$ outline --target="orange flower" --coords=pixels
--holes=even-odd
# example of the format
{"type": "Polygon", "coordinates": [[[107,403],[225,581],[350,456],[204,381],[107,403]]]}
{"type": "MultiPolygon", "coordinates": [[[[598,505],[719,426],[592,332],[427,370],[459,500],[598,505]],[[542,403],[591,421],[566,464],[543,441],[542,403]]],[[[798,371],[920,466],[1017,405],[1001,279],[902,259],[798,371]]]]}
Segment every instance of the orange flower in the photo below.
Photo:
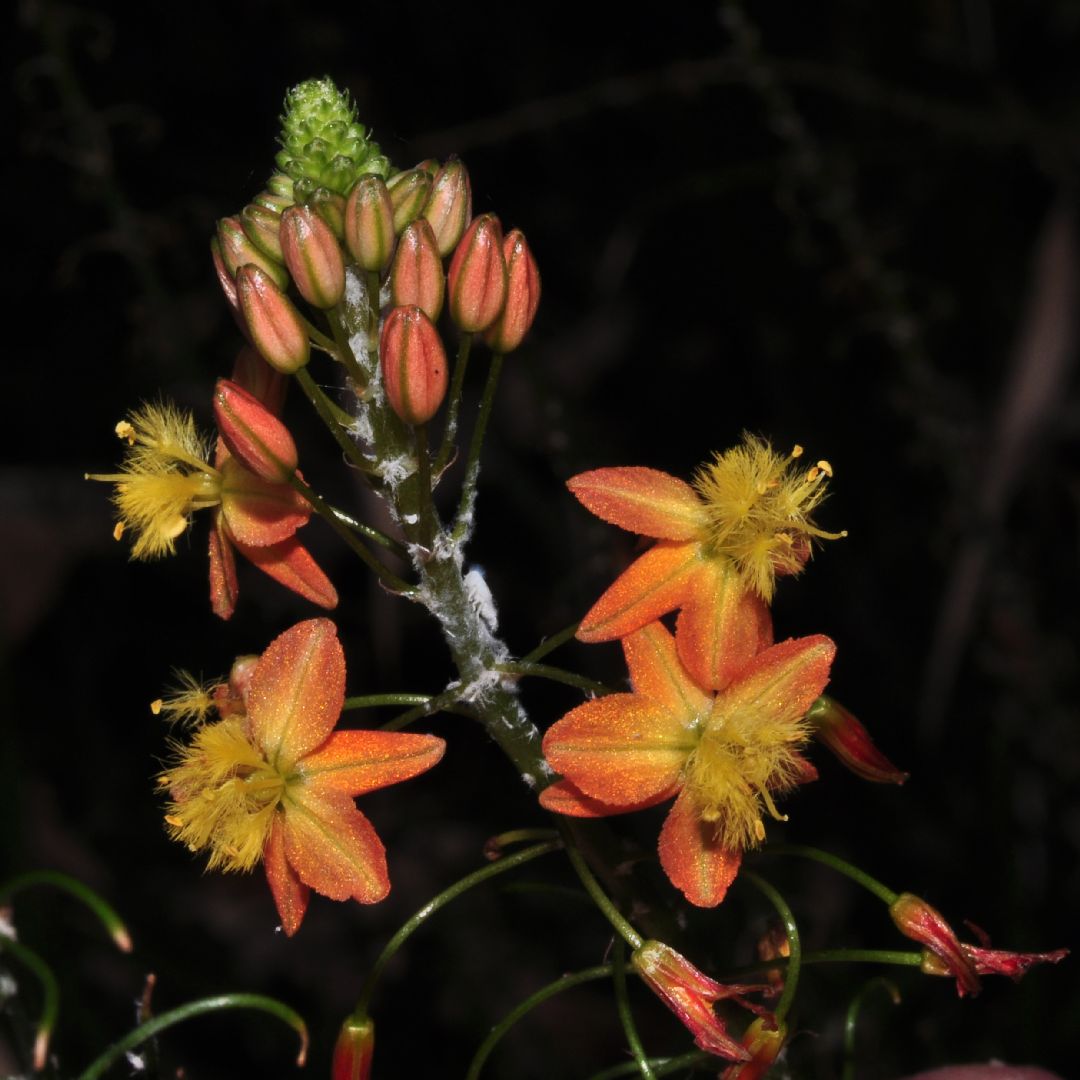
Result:
{"type": "Polygon", "coordinates": [[[195,851],[210,851],[208,867],[232,871],[250,870],[262,859],[285,934],[292,936],[301,925],[311,889],[333,899],[374,903],[390,890],[384,848],[369,821],[353,806],[354,797],[418,775],[438,763],[444,751],[444,740],[429,735],[360,730],[332,731],[343,706],[346,673],[343,653],[333,623],[324,618],[299,623],[276,638],[254,664],[249,657],[238,661],[229,687],[212,695],[219,721],[197,723],[190,744],[175,744],[175,762],[157,778],[170,799],[165,817],[171,836],[195,851]]]}
{"type": "Polygon", "coordinates": [[[781,819],[772,797],[816,777],[816,771],[800,752],[811,735],[804,716],[827,682],[836,646],[822,635],[789,640],[763,649],[718,693],[704,691],[681,664],[671,633],[657,620],[622,640],[634,692],[596,698],[577,707],[550,728],[542,744],[549,763],[565,778],[540,795],[544,808],[571,816],[600,817],[648,807],[678,796],[659,836],[660,862],[671,881],[696,905],[709,907],[720,903],[737,872],[743,851],[765,839],[764,814],[781,819]]]}
{"type": "Polygon", "coordinates": [[[659,541],[625,571],[583,618],[577,637],[586,642],[599,642],[623,637],[666,613],[679,608],[678,647],[683,664],[701,685],[721,690],[772,637],[768,610],[778,574],[798,574],[809,557],[813,540],[845,535],[825,532],[814,525],[810,514],[822,500],[832,467],[823,460],[803,471],[792,464],[803,452],[799,446],[786,458],[776,453],[766,441],[748,436],[741,445],[718,455],[698,470],[692,486],[658,470],[636,467],[607,468],[579,474],[567,482],[570,490],[587,509],[608,522],[659,541]]]}

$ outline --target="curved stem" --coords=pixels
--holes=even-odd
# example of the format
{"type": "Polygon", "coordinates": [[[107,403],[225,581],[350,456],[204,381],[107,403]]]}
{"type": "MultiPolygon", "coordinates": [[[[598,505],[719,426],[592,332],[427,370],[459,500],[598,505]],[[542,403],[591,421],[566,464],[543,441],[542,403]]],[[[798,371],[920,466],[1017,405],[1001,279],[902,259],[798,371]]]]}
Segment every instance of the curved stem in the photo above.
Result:
{"type": "Polygon", "coordinates": [[[790,907],[773,885],[752,871],[744,870],[743,875],[769,899],[783,923],[789,948],[783,991],[774,1013],[777,1023],[783,1022],[790,1008],[796,994],[802,961],[801,941],[796,921],[790,907]]]}
{"type": "Polygon", "coordinates": [[[522,828],[504,832],[488,839],[484,845],[484,855],[489,859],[494,860],[500,858],[508,847],[527,842],[555,840],[559,838],[558,830],[541,828],[522,828]]]}
{"type": "Polygon", "coordinates": [[[11,938],[0,935],[0,952],[6,952],[36,977],[41,986],[43,1003],[41,1014],[36,1027],[33,1055],[33,1066],[35,1071],[43,1070],[47,1062],[49,1041],[56,1024],[59,1008],[59,990],[57,980],[50,966],[35,952],[11,938]]]}
{"type": "Polygon", "coordinates": [[[612,688],[590,678],[552,666],[524,661],[508,661],[497,664],[496,670],[504,673],[526,677],[530,676],[544,678],[603,696],[617,692],[612,688]]]}
{"type": "Polygon", "coordinates": [[[545,639],[535,648],[521,659],[521,663],[534,663],[574,637],[580,625],[579,621],[564,628],[555,634],[545,639]]]}
{"type": "MultiPolygon", "coordinates": [[[[655,1077],[662,1077],[672,1075],[686,1069],[691,1068],[709,1060],[716,1061],[713,1056],[703,1051],[692,1051],[669,1059],[660,1057],[647,1059],[655,1077]]],[[[618,1065],[595,1074],[588,1080],[615,1080],[619,1078],[632,1076],[640,1070],[636,1061],[618,1065]]]]}
{"type": "Polygon", "coordinates": [[[385,967],[409,937],[433,915],[466,891],[490,879],[560,848],[562,844],[558,839],[534,845],[473,872],[453,884],[435,897],[415,913],[393,936],[378,957],[367,977],[352,1015],[355,1020],[361,1021],[367,1018],[369,1005],[376,986],[385,967]]]}
{"type": "Polygon", "coordinates": [[[613,953],[613,963],[614,985],[618,1014],[632,1055],[643,1080],[654,1080],[654,1074],[650,1066],[639,1036],[634,1020],[627,991],[625,957],[625,943],[620,939],[615,942],[613,953]]]}
{"type": "Polygon", "coordinates": [[[66,874],[49,870],[36,870],[19,875],[0,885],[0,904],[22,889],[40,885],[48,885],[64,890],[85,905],[98,919],[119,949],[125,952],[131,952],[132,944],[129,932],[117,912],[96,892],[78,880],[66,874]]]}
{"type": "Polygon", "coordinates": [[[467,534],[471,527],[476,497],[476,488],[479,471],[480,456],[504,359],[503,354],[495,353],[492,357],[470,444],[461,494],[453,529],[453,539],[458,542],[467,534]]]}
{"type": "MultiPolygon", "coordinates": [[[[831,949],[807,951],[802,954],[801,961],[803,966],[821,963],[867,963],[911,967],[920,967],[923,961],[923,953],[919,951],[838,948],[831,949]]],[[[740,967],[726,974],[724,978],[734,981],[788,965],[788,958],[778,957],[771,960],[740,967]]]]}
{"type": "Polygon", "coordinates": [[[843,1080],[856,1080],[855,1064],[857,1024],[859,1013],[863,1003],[870,993],[880,988],[888,992],[893,1005],[898,1005],[901,999],[898,989],[892,981],[883,976],[876,976],[865,984],[850,1003],[845,1020],[843,1080]]]}
{"type": "Polygon", "coordinates": [[[458,427],[458,419],[465,375],[473,337],[472,333],[463,333],[460,342],[452,376],[448,399],[448,408],[442,440],[434,466],[436,481],[448,465],[458,427]]]}
{"type": "Polygon", "coordinates": [[[473,715],[472,710],[458,704],[461,688],[459,684],[455,684],[438,695],[428,698],[423,702],[417,702],[416,706],[394,717],[380,728],[386,731],[398,731],[415,721],[442,711],[449,712],[457,712],[464,715],[473,715]]]}
{"type": "Polygon", "coordinates": [[[335,415],[337,408],[316,383],[306,368],[301,368],[293,374],[318,415],[350,463],[365,475],[374,475],[373,463],[366,458],[360,448],[353,440],[335,415]]]}
{"type": "Polygon", "coordinates": [[[563,976],[532,994],[518,1005],[493,1027],[476,1052],[465,1075],[465,1080],[477,1080],[485,1061],[508,1030],[534,1008],[565,990],[581,985],[587,982],[610,977],[612,973],[612,965],[605,964],[563,976]]]}
{"type": "Polygon", "coordinates": [[[806,845],[788,844],[766,846],[760,853],[770,855],[791,855],[807,858],[821,863],[850,878],[878,897],[888,906],[892,906],[898,898],[898,894],[859,868],[831,853],[806,845]]]}
{"type": "Polygon", "coordinates": [[[300,1035],[301,1045],[296,1064],[301,1067],[307,1058],[308,1036],[305,1022],[293,1009],[274,999],[257,994],[231,993],[196,1000],[162,1014],[140,1025],[123,1038],[111,1046],[80,1074],[78,1080],[96,1080],[127,1053],[165,1029],[192,1017],[229,1008],[249,1008],[263,1011],[275,1016],[294,1029],[300,1035]]]}
{"type": "Polygon", "coordinates": [[[604,892],[589,868],[578,848],[568,825],[564,820],[560,820],[558,826],[564,842],[566,853],[575,871],[589,895],[625,942],[635,951],[643,944],[643,939],[622,915],[604,892]]]}
{"type": "Polygon", "coordinates": [[[330,507],[331,512],[335,515],[340,522],[361,535],[390,551],[404,560],[408,559],[408,550],[401,542],[364,523],[357,520],[335,507],[330,507]]]}
{"type": "Polygon", "coordinates": [[[433,700],[431,695],[411,693],[384,693],[380,694],[362,695],[346,698],[343,705],[343,710],[364,709],[398,705],[425,706],[433,700]]]}

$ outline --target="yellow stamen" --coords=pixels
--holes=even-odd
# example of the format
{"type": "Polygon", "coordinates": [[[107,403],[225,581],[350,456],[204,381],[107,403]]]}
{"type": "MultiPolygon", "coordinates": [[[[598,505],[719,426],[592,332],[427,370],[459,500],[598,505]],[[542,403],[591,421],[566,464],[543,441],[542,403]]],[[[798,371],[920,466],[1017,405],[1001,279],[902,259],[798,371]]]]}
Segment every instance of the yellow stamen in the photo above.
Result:
{"type": "Polygon", "coordinates": [[[118,521],[115,525],[112,534],[115,541],[120,541],[125,530],[125,525],[123,521],[118,521]]]}
{"type": "Polygon", "coordinates": [[[188,723],[195,727],[204,724],[216,708],[215,693],[221,685],[220,681],[204,684],[186,671],[174,671],[174,677],[176,682],[166,695],[151,703],[151,711],[156,715],[162,715],[170,723],[188,723]]]}
{"type": "Polygon", "coordinates": [[[117,423],[114,430],[117,437],[128,442],[129,446],[134,446],[136,441],[136,431],[132,424],[125,420],[117,423]]]}

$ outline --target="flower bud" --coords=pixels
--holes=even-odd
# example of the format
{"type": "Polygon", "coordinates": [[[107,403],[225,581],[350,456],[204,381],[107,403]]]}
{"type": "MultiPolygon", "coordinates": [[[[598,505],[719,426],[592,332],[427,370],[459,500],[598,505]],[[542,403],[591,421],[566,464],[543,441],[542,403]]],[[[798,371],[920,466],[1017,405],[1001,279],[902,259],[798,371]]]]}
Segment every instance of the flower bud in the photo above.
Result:
{"type": "Polygon", "coordinates": [[[329,226],[315,211],[305,206],[294,206],[282,213],[280,225],[281,244],[284,260],[301,295],[314,306],[324,310],[333,307],[343,298],[345,286],[344,260],[338,242],[329,226]]]}
{"type": "Polygon", "coordinates": [[[410,424],[424,424],[435,415],[445,396],[448,378],[446,357],[440,337],[433,324],[418,306],[395,307],[386,318],[380,341],[380,356],[384,386],[389,403],[398,416],[410,424]]]}
{"type": "Polygon", "coordinates": [[[459,159],[451,158],[434,177],[430,195],[422,213],[432,226],[440,254],[444,259],[456,247],[472,215],[471,186],[467,171],[459,159]]]}
{"type": "Polygon", "coordinates": [[[280,211],[273,211],[259,204],[251,203],[241,211],[239,217],[246,236],[265,255],[278,262],[283,262],[283,258],[279,234],[280,220],[280,211]]]}
{"type": "Polygon", "coordinates": [[[293,204],[294,200],[288,196],[276,194],[269,190],[265,190],[257,195],[251,200],[252,204],[261,207],[279,215],[286,209],[293,204]]]}
{"type": "Polygon", "coordinates": [[[211,249],[213,264],[220,284],[228,302],[234,313],[239,313],[240,309],[236,284],[234,278],[225,265],[219,240],[216,236],[211,239],[211,249]]]}
{"type": "Polygon", "coordinates": [[[290,205],[293,200],[293,182],[291,177],[283,173],[274,173],[267,182],[267,188],[270,193],[275,196],[279,196],[289,200],[290,205]]]}
{"type": "Polygon", "coordinates": [[[307,364],[310,357],[310,345],[304,320],[293,304],[277,286],[273,280],[257,266],[250,265],[241,267],[235,278],[239,301],[252,342],[271,366],[289,375],[307,364]]]}
{"type": "Polygon", "coordinates": [[[420,307],[433,322],[437,320],[443,305],[445,290],[445,276],[432,229],[426,219],[421,218],[409,224],[401,234],[390,272],[391,297],[394,306],[414,305],[420,307]]]}
{"type": "Polygon", "coordinates": [[[331,1072],[332,1080],[370,1080],[374,1046],[374,1024],[370,1018],[359,1021],[349,1017],[342,1026],[334,1049],[331,1072]]]}
{"type": "Polygon", "coordinates": [[[497,217],[490,213],[481,215],[470,224],[453,255],[448,272],[449,305],[451,317],[462,330],[469,332],[481,331],[492,325],[501,313],[507,298],[507,271],[503,253],[503,234],[497,217]]]}
{"type": "Polygon", "coordinates": [[[430,174],[420,169],[415,169],[395,175],[387,183],[388,191],[393,209],[393,221],[395,234],[399,234],[412,221],[418,217],[425,206],[431,193],[432,179],[430,174]]]}
{"type": "Polygon", "coordinates": [[[862,778],[871,782],[904,784],[910,774],[897,769],[874,745],[867,730],[855,716],[832,698],[822,695],[811,707],[805,719],[813,726],[815,736],[849,769],[862,778]]]}
{"type": "Polygon", "coordinates": [[[246,468],[261,479],[273,482],[283,482],[295,472],[298,462],[297,450],[293,439],[286,426],[252,394],[230,380],[218,379],[214,395],[214,412],[221,436],[231,454],[246,468]]]}
{"type": "Polygon", "coordinates": [[[362,270],[373,272],[384,270],[392,254],[395,234],[394,223],[394,209],[386,184],[379,175],[362,176],[350,193],[345,205],[344,236],[346,245],[355,262],[362,270]]]}
{"type": "Polygon", "coordinates": [[[902,934],[930,950],[942,963],[947,971],[957,979],[958,992],[960,996],[977,994],[981,987],[975,968],[965,952],[955,933],[940,913],[925,901],[913,894],[905,893],[899,896],[889,908],[892,919],[902,934]]]}
{"type": "Polygon", "coordinates": [[[217,235],[224,264],[229,274],[235,277],[240,267],[250,264],[258,267],[266,274],[282,289],[287,288],[289,281],[287,273],[281,264],[268,257],[253,244],[246,234],[239,217],[233,216],[221,219],[218,223],[217,235]]]}
{"type": "Polygon", "coordinates": [[[507,298],[501,314],[484,334],[484,340],[493,351],[505,354],[517,348],[532,325],[540,300],[541,283],[537,266],[523,233],[515,228],[506,236],[503,245],[503,254],[507,269],[507,298]]]}
{"type": "Polygon", "coordinates": [[[786,1026],[768,1018],[761,1017],[753,1021],[743,1033],[740,1042],[750,1055],[750,1061],[736,1063],[728,1067],[721,1075],[720,1080],[761,1080],[769,1071],[784,1044],[786,1033],[786,1026]]]}
{"type": "Polygon", "coordinates": [[[288,386],[287,377],[269,365],[256,349],[246,344],[237,354],[230,379],[253,395],[260,401],[276,416],[281,416],[288,386]]]}
{"type": "Polygon", "coordinates": [[[345,197],[326,188],[320,188],[315,190],[306,202],[329,227],[339,241],[343,239],[344,233],[345,197]]]}

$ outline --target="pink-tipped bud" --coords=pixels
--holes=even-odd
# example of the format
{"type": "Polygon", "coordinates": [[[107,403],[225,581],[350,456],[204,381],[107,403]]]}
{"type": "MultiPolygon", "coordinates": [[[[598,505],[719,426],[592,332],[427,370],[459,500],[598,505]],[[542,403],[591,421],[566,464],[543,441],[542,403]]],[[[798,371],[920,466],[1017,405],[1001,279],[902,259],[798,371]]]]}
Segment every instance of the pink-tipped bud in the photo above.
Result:
{"type": "Polygon", "coordinates": [[[518,347],[533,323],[540,302],[541,284],[537,265],[523,233],[515,228],[504,238],[503,253],[507,271],[507,298],[501,314],[484,334],[484,340],[493,351],[506,354],[518,347]]]}
{"type": "Polygon", "coordinates": [[[833,699],[825,695],[817,699],[805,717],[813,727],[815,737],[821,742],[850,770],[862,778],[871,782],[903,784],[910,775],[896,768],[875,746],[867,730],[853,714],[833,699]]]}
{"type": "Polygon", "coordinates": [[[239,217],[246,236],[263,254],[277,262],[284,262],[279,235],[280,211],[274,211],[252,202],[241,211],[239,217]]]}
{"type": "Polygon", "coordinates": [[[272,279],[256,265],[241,267],[236,276],[236,285],[241,309],[252,341],[261,354],[272,367],[286,374],[291,374],[307,364],[310,357],[310,345],[306,326],[299,312],[272,279]]]}
{"type": "Polygon", "coordinates": [[[358,266],[365,271],[376,272],[384,269],[392,254],[395,235],[394,222],[394,208],[385,182],[378,175],[365,175],[357,182],[346,201],[344,226],[346,246],[358,266]]]}
{"type": "Polygon", "coordinates": [[[974,965],[966,954],[954,931],[939,912],[922,899],[912,894],[904,893],[899,896],[889,908],[890,914],[895,924],[904,936],[924,946],[939,959],[946,970],[956,978],[959,996],[978,994],[981,987],[974,965]]]}
{"type": "Polygon", "coordinates": [[[388,401],[397,415],[410,424],[423,424],[432,418],[440,406],[446,393],[448,377],[446,357],[442,342],[433,324],[417,305],[393,308],[385,321],[380,341],[380,356],[384,385],[388,401]]]}
{"type": "Polygon", "coordinates": [[[238,296],[234,275],[230,273],[225,264],[220,243],[216,235],[210,242],[213,263],[220,285],[230,306],[236,313],[240,312],[238,296]]]}
{"type": "Polygon", "coordinates": [[[295,472],[298,462],[297,450],[293,438],[283,423],[252,394],[231,380],[219,379],[214,392],[214,412],[220,434],[230,453],[246,468],[261,479],[272,482],[284,482],[295,472]]]}
{"type": "Polygon", "coordinates": [[[440,254],[444,259],[457,246],[472,215],[471,186],[467,170],[460,160],[452,157],[434,177],[430,195],[423,210],[423,215],[431,224],[440,254]]]}
{"type": "Polygon", "coordinates": [[[306,202],[329,227],[339,241],[343,241],[344,233],[345,200],[342,195],[325,188],[317,188],[306,202]]]}
{"type": "Polygon", "coordinates": [[[445,276],[432,229],[426,219],[419,219],[408,225],[402,232],[390,271],[391,298],[394,306],[414,305],[420,307],[433,322],[437,320],[443,306],[445,291],[445,276]]]}
{"type": "Polygon", "coordinates": [[[427,203],[432,187],[432,176],[427,172],[418,168],[398,174],[387,181],[387,187],[393,209],[393,221],[395,234],[400,234],[405,227],[419,216],[427,203]]]}
{"type": "Polygon", "coordinates": [[[253,244],[246,234],[239,217],[234,216],[221,219],[218,223],[217,235],[224,264],[229,274],[235,276],[241,267],[247,265],[256,265],[282,289],[288,288],[289,279],[286,270],[280,263],[268,257],[253,244]]]}
{"type": "Polygon", "coordinates": [[[786,1036],[786,1026],[766,1017],[760,1017],[751,1023],[743,1033],[740,1042],[750,1055],[750,1061],[731,1064],[721,1075],[720,1080],[761,1080],[769,1071],[783,1046],[786,1036]]]}
{"type": "Polygon", "coordinates": [[[501,313],[507,299],[507,270],[503,252],[503,236],[498,217],[489,213],[479,216],[470,224],[454,253],[447,275],[450,313],[455,323],[463,330],[469,332],[482,331],[491,326],[501,313]]]}
{"type": "Polygon", "coordinates": [[[344,259],[338,242],[331,229],[316,212],[305,206],[292,206],[282,214],[280,222],[280,238],[284,261],[301,295],[312,305],[321,309],[329,309],[338,304],[344,295],[345,285],[344,259]]]}
{"type": "Polygon", "coordinates": [[[269,365],[255,348],[245,345],[237,354],[230,379],[252,394],[260,401],[276,416],[281,416],[288,386],[287,377],[269,365]]]}
{"type": "Polygon", "coordinates": [[[374,1045],[374,1024],[370,1018],[359,1021],[349,1017],[342,1026],[333,1052],[331,1075],[333,1080],[369,1080],[371,1073],[374,1045]]]}

